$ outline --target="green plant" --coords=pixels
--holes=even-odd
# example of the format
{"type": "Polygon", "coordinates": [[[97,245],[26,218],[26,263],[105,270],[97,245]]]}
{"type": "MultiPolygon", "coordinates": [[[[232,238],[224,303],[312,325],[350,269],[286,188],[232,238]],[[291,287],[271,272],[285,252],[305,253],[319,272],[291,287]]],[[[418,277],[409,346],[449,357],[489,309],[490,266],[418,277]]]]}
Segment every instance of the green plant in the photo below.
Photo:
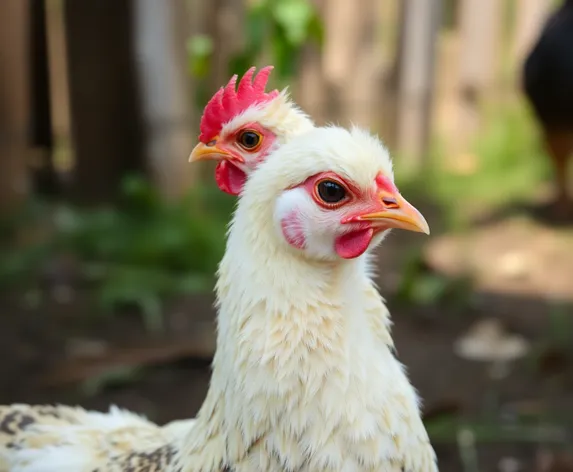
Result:
{"type": "Polygon", "coordinates": [[[397,301],[407,304],[425,306],[443,304],[450,306],[458,307],[463,309],[467,307],[472,287],[471,280],[464,278],[452,278],[434,271],[429,268],[425,262],[422,252],[416,251],[411,254],[402,267],[400,282],[396,294],[397,301]]]}
{"type": "Polygon", "coordinates": [[[296,72],[296,65],[303,47],[308,41],[315,41],[321,43],[323,35],[322,23],[316,10],[308,0],[259,0],[251,5],[248,11],[245,24],[246,42],[246,48],[230,61],[229,68],[231,73],[236,73],[247,70],[256,59],[266,52],[269,52],[276,69],[276,75],[279,81],[283,81],[293,76],[296,72]]]}
{"type": "MultiPolygon", "coordinates": [[[[260,0],[248,3],[243,31],[246,44],[242,50],[229,59],[228,75],[241,74],[263,57],[269,57],[275,68],[275,80],[282,86],[295,75],[298,60],[305,44],[313,41],[321,45],[323,36],[322,22],[316,8],[307,0],[260,0]]],[[[188,39],[187,46],[190,74],[197,79],[196,103],[199,108],[203,107],[208,97],[206,92],[211,89],[205,82],[209,76],[212,58],[215,51],[213,40],[209,35],[195,35],[188,39]]]]}
{"type": "MultiPolygon", "coordinates": [[[[83,277],[93,284],[105,312],[112,312],[120,306],[129,305],[138,307],[148,330],[155,331],[162,329],[161,305],[164,298],[208,290],[212,285],[217,264],[223,252],[225,230],[233,200],[210,188],[196,187],[184,198],[174,203],[165,202],[148,182],[140,177],[132,176],[124,180],[121,205],[92,209],[83,209],[64,204],[51,209],[53,230],[43,241],[17,248],[6,247],[0,265],[0,283],[5,287],[31,279],[45,263],[62,253],[79,263],[83,277]]],[[[39,224],[33,218],[27,224],[39,224]]]]}

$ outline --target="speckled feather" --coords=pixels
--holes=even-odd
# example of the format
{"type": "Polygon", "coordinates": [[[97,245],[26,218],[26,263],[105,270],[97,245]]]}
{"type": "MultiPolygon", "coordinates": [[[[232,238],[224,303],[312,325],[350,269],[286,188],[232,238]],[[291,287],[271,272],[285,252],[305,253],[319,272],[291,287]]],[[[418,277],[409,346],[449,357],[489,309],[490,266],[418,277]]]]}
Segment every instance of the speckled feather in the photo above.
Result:
{"type": "Polygon", "coordinates": [[[107,413],[87,411],[79,407],[72,407],[60,405],[35,405],[15,404],[0,407],[0,471],[25,470],[43,471],[54,470],[57,464],[62,464],[57,470],[118,470],[130,472],[164,470],[167,465],[172,463],[175,455],[177,439],[192,427],[193,419],[173,422],[161,427],[136,414],[114,407],[107,413]],[[75,463],[74,457],[78,457],[77,463],[82,465],[81,469],[72,468],[75,463]]]}

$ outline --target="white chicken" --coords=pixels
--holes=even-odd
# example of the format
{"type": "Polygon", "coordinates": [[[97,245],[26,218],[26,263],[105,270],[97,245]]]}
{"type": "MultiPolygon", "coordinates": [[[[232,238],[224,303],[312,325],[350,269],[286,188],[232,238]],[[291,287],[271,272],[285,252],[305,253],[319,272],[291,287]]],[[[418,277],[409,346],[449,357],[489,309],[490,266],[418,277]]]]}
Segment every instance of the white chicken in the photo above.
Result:
{"type": "Polygon", "coordinates": [[[332,127],[312,129],[270,153],[245,183],[228,236],[227,249],[218,271],[218,333],[212,380],[207,397],[194,423],[184,422],[161,428],[129,413],[114,411],[110,415],[81,411],[82,419],[44,427],[34,421],[33,407],[23,407],[22,414],[14,416],[15,407],[6,407],[1,419],[10,425],[11,444],[2,451],[8,470],[23,472],[60,471],[164,471],[205,472],[286,471],[309,472],[343,471],[428,472],[437,470],[435,455],[420,417],[417,395],[393,353],[389,334],[386,308],[373,287],[369,297],[363,291],[369,250],[381,241],[391,227],[428,233],[428,226],[422,215],[401,196],[394,185],[390,157],[379,141],[365,132],[332,127]]]}
{"type": "MultiPolygon", "coordinates": [[[[378,244],[391,227],[428,232],[428,225],[420,214],[401,197],[394,185],[390,157],[380,142],[358,128],[349,132],[335,127],[312,130],[285,144],[263,162],[246,183],[235,214],[219,276],[219,337],[215,365],[227,367],[213,372],[213,384],[222,384],[221,399],[203,413],[207,418],[222,405],[236,427],[234,438],[221,439],[228,450],[239,453],[226,459],[238,470],[355,471],[436,471],[435,456],[420,418],[416,395],[392,352],[392,344],[379,341],[390,338],[386,308],[371,283],[369,296],[364,296],[364,277],[368,263],[366,251],[378,244]]],[[[204,440],[200,438],[185,456],[203,450],[204,440]]]]}

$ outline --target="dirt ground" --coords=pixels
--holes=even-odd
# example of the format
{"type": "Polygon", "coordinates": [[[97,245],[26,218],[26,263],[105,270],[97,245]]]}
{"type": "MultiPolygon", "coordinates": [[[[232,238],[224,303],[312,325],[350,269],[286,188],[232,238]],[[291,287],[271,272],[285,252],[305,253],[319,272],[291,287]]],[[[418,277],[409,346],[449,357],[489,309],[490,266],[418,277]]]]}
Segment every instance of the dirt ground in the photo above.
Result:
{"type": "MultiPolygon", "coordinates": [[[[521,336],[531,345],[526,356],[511,363],[506,374],[493,389],[497,396],[494,422],[511,426],[518,414],[551,415],[571,440],[573,420],[573,368],[570,357],[551,342],[550,321],[557,310],[562,318],[573,319],[573,241],[564,229],[552,229],[517,217],[482,224],[469,234],[433,237],[425,247],[426,259],[433,269],[450,276],[470,275],[476,280],[473,289],[465,295],[462,304],[438,300],[427,306],[406,303],[396,298],[404,262],[421,243],[428,243],[422,236],[397,233],[392,235],[380,252],[380,285],[389,302],[395,324],[394,335],[400,359],[407,365],[411,379],[424,400],[424,412],[429,421],[453,412],[459,421],[482,418],[487,394],[493,391],[486,364],[461,358],[454,351],[454,344],[475,322],[485,318],[501,320],[508,333],[521,336]],[[551,351],[540,351],[549,343],[551,351]]],[[[171,301],[166,305],[167,334],[154,337],[144,331],[138,315],[128,312],[110,317],[103,316],[92,296],[78,287],[44,283],[40,291],[3,294],[0,298],[0,402],[52,402],[78,404],[89,408],[104,409],[111,403],[140,412],[161,423],[195,414],[205,395],[210,375],[210,351],[213,339],[213,313],[210,296],[171,301]]],[[[536,441],[503,440],[494,431],[478,437],[477,452],[480,472],[509,471],[540,472],[552,470],[569,471],[573,469],[544,469],[539,463],[540,450],[549,446],[542,433],[536,441]]],[[[449,431],[450,439],[435,440],[441,470],[445,472],[472,470],[463,467],[453,431],[449,431]]],[[[573,333],[563,333],[569,340],[573,342],[573,333]]]]}

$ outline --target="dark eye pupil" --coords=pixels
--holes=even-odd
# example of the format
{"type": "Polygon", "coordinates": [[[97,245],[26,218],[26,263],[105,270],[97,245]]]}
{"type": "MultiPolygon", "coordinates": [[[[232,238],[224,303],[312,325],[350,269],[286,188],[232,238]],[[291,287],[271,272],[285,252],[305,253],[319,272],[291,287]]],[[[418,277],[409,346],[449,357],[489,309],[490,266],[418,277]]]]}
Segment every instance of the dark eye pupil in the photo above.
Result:
{"type": "Polygon", "coordinates": [[[246,147],[248,148],[252,148],[258,145],[260,137],[256,133],[252,132],[246,132],[241,135],[241,144],[246,147]]]}
{"type": "Polygon", "coordinates": [[[345,189],[337,183],[332,181],[324,181],[319,183],[318,188],[318,193],[320,197],[324,202],[329,203],[337,203],[344,199],[346,195],[345,189]]]}

